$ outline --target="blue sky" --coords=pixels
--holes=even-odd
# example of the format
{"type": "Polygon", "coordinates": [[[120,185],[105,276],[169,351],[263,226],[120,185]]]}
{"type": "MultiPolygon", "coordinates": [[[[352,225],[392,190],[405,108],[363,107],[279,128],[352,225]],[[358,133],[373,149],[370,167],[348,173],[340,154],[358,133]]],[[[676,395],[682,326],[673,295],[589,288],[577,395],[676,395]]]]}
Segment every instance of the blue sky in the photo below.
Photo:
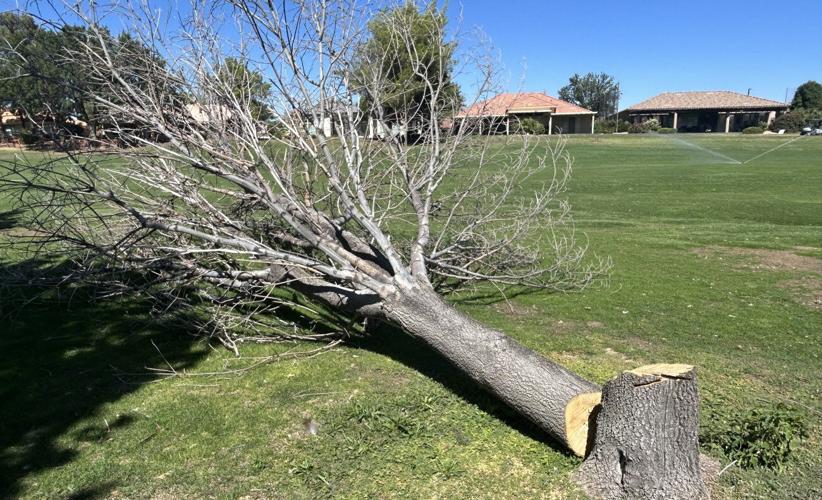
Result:
{"type": "MultiPolygon", "coordinates": [[[[506,91],[544,91],[554,96],[573,73],[603,72],[613,75],[620,82],[623,94],[619,104],[622,109],[664,91],[691,90],[730,90],[754,95],[781,101],[799,85],[810,79],[822,81],[822,0],[589,0],[584,2],[544,0],[437,0],[440,5],[447,4],[451,26],[455,27],[462,15],[461,30],[469,34],[476,26],[489,36],[503,63],[506,91]]],[[[152,6],[172,15],[172,23],[187,12],[187,0],[150,0],[152,6]]],[[[22,0],[0,0],[0,10],[15,8],[37,12],[42,5],[48,18],[49,4],[22,0]]],[[[470,78],[459,80],[470,97],[470,78]]],[[[118,32],[117,20],[109,17],[105,22],[118,32]]]]}
{"type": "Polygon", "coordinates": [[[691,90],[730,90],[745,93],[750,87],[752,95],[783,101],[787,87],[791,89],[810,79],[822,81],[822,0],[647,0],[591,0],[583,2],[544,0],[464,0],[462,4],[451,0],[448,17],[455,22],[462,9],[462,30],[467,31],[476,26],[481,27],[501,53],[508,78],[508,90],[545,91],[554,96],[572,73],[605,72],[615,76],[622,88],[621,109],[664,91],[691,90]],[[523,79],[523,61],[527,66],[523,79]]]}

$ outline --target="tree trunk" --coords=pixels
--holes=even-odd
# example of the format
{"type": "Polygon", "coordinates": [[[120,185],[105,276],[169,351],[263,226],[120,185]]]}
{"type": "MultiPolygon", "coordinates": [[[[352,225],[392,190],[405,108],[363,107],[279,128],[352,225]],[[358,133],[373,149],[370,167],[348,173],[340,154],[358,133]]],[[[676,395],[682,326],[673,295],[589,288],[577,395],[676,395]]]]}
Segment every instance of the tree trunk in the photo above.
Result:
{"type": "Polygon", "coordinates": [[[651,365],[623,373],[605,385],[602,394],[599,387],[516,342],[499,331],[484,326],[456,310],[428,287],[421,286],[385,300],[382,304],[382,313],[385,318],[426,343],[467,375],[516,411],[529,419],[580,456],[587,457],[577,475],[577,480],[591,496],[607,499],[624,498],[660,499],[696,499],[708,497],[709,493],[701,474],[698,444],[698,395],[694,367],[687,365],[651,365]]]}
{"type": "Polygon", "coordinates": [[[696,499],[709,497],[708,491],[701,475],[698,445],[698,395],[695,372],[693,366],[657,364],[625,372],[604,386],[601,408],[595,418],[595,435],[591,452],[577,473],[577,479],[591,496],[605,499],[628,498],[655,499],[696,499]]]}
{"type": "Polygon", "coordinates": [[[496,330],[486,327],[463,314],[445,302],[430,288],[421,286],[383,302],[383,313],[388,320],[396,324],[408,333],[422,340],[467,375],[516,411],[529,419],[582,457],[585,451],[588,433],[588,415],[599,401],[599,387],[536,353],[496,330]]]}

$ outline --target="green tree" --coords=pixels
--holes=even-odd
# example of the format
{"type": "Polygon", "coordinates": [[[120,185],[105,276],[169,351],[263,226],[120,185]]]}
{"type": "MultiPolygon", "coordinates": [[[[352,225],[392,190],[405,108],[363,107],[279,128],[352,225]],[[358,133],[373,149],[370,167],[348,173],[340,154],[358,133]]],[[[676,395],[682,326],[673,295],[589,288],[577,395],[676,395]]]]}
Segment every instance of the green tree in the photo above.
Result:
{"type": "Polygon", "coordinates": [[[38,26],[30,15],[5,12],[0,15],[0,38],[10,42],[0,49],[0,99],[3,105],[35,115],[40,113],[59,114],[72,112],[76,106],[71,99],[70,84],[76,79],[78,65],[63,65],[58,56],[62,49],[65,34],[73,31],[70,26],[59,32],[45,30],[38,26]]]}
{"type": "Polygon", "coordinates": [[[822,84],[815,81],[811,80],[798,87],[792,101],[791,106],[795,109],[822,110],[822,84]]]}
{"type": "Polygon", "coordinates": [[[621,93],[619,83],[615,81],[614,77],[604,73],[589,73],[582,76],[576,73],[569,78],[569,83],[559,90],[559,98],[596,112],[600,116],[608,116],[616,112],[617,102],[621,93]]]}
{"type": "Polygon", "coordinates": [[[265,81],[264,76],[258,71],[250,69],[246,63],[237,58],[227,57],[216,73],[218,80],[228,86],[232,94],[238,101],[247,105],[252,116],[256,120],[265,121],[273,116],[267,103],[271,93],[271,85],[265,81]]]}
{"type": "MultiPolygon", "coordinates": [[[[0,104],[32,117],[47,115],[54,118],[56,123],[64,123],[67,116],[75,116],[90,124],[92,135],[100,118],[93,96],[103,97],[116,104],[120,99],[110,92],[113,75],[103,79],[90,77],[89,65],[96,63],[89,57],[77,57],[84,52],[83,43],[92,48],[102,43],[84,27],[66,25],[57,30],[43,29],[30,15],[7,12],[0,14],[0,39],[10,42],[0,49],[0,104]]],[[[127,33],[115,37],[103,30],[104,43],[110,56],[120,68],[119,76],[137,88],[144,90],[158,86],[156,71],[166,63],[155,51],[127,33]]]]}
{"type": "Polygon", "coordinates": [[[446,115],[462,107],[462,96],[458,85],[452,81],[456,43],[445,41],[445,30],[447,19],[444,9],[439,11],[434,1],[421,9],[412,1],[401,6],[382,11],[368,23],[370,38],[357,49],[352,78],[360,93],[360,105],[367,113],[379,113],[387,122],[412,125],[413,121],[424,122],[420,128],[425,129],[432,106],[436,106],[440,115],[446,115]]]}

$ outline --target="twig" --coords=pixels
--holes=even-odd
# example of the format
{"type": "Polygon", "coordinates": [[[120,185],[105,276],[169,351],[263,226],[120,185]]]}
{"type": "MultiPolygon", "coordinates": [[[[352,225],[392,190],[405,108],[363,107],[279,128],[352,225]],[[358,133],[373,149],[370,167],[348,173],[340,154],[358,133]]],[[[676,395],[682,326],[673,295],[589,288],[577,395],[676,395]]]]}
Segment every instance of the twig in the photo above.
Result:
{"type": "Polygon", "coordinates": [[[717,474],[717,478],[719,477],[727,470],[735,464],[737,463],[737,460],[734,460],[728,464],[717,474]]]}

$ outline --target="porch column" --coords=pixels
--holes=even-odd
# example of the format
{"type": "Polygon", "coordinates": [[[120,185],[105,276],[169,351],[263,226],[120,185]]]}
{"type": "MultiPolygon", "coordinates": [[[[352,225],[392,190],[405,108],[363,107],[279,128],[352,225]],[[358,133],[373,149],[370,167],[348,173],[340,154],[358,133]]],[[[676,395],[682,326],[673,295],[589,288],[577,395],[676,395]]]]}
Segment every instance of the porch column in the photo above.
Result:
{"type": "Polygon", "coordinates": [[[727,114],[725,120],[725,128],[724,132],[727,133],[729,133],[730,129],[730,122],[733,115],[729,114],[727,114]]]}
{"type": "Polygon", "coordinates": [[[595,115],[591,115],[591,134],[594,134],[595,126],[595,115]]]}
{"type": "Polygon", "coordinates": [[[677,112],[673,112],[673,124],[672,128],[676,130],[678,129],[678,114],[677,112]]]}
{"type": "Polygon", "coordinates": [[[551,135],[553,126],[552,125],[552,114],[549,114],[548,134],[549,135],[551,135]]]}
{"type": "Polygon", "coordinates": [[[771,111],[768,113],[767,124],[769,128],[770,126],[775,119],[776,117],[776,111],[771,111]]]}
{"type": "Polygon", "coordinates": [[[509,135],[510,131],[510,117],[507,116],[506,119],[506,135],[509,135]]]}

